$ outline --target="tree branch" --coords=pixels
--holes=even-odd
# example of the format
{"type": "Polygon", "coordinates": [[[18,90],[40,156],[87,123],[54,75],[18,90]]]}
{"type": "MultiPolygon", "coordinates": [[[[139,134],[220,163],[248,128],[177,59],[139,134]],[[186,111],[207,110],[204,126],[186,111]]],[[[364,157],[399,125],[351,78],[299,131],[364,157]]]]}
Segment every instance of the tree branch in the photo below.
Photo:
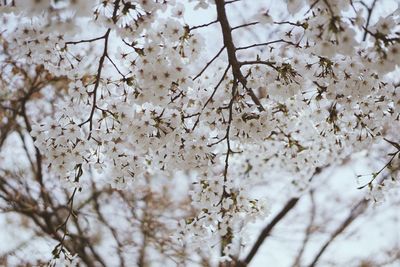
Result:
{"type": "Polygon", "coordinates": [[[241,71],[241,65],[237,59],[236,52],[236,48],[233,41],[231,32],[232,30],[229,23],[226,13],[225,6],[225,0],[216,0],[217,14],[217,19],[220,23],[223,37],[224,45],[227,49],[228,59],[229,63],[232,67],[232,72],[235,80],[239,81],[247,91],[253,101],[257,106],[260,111],[264,111],[265,110],[260,101],[251,88],[246,87],[247,81],[243,75],[241,71]]]}
{"type": "Polygon", "coordinates": [[[259,236],[257,240],[243,262],[242,263],[243,266],[247,266],[251,261],[254,257],[266,238],[270,235],[271,232],[278,223],[286,216],[288,212],[294,208],[298,202],[299,198],[297,197],[293,197],[288,201],[282,209],[274,218],[263,230],[259,236]]]}

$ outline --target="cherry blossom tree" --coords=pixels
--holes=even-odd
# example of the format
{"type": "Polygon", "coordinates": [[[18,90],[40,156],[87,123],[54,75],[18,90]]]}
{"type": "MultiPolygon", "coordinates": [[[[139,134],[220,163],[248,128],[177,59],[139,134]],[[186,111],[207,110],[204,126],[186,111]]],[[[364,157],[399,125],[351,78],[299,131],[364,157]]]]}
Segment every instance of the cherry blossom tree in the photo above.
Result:
{"type": "MultiPolygon", "coordinates": [[[[374,206],[398,207],[400,156],[400,81],[398,77],[400,60],[400,9],[390,0],[359,1],[345,0],[287,0],[275,5],[263,1],[227,0],[136,0],[1,0],[0,105],[1,128],[0,207],[18,227],[48,241],[51,248],[47,258],[2,257],[4,264],[65,266],[157,266],[163,264],[174,266],[246,266],[251,263],[268,237],[295,209],[301,201],[308,204],[305,212],[300,214],[303,235],[291,262],[292,266],[317,266],[333,242],[350,228],[354,221],[371,218],[384,211],[374,206]],[[346,215],[332,220],[332,208],[316,196],[327,195],[333,180],[327,173],[356,163],[361,157],[366,170],[356,174],[352,189],[357,196],[338,195],[335,205],[346,211],[346,215]],[[323,233],[324,224],[329,234],[312,253],[313,257],[304,259],[309,241],[323,233]],[[248,234],[252,225],[265,219],[269,221],[255,238],[248,234]]],[[[398,263],[400,258],[390,247],[384,257],[359,259],[365,266],[398,263]]]]}

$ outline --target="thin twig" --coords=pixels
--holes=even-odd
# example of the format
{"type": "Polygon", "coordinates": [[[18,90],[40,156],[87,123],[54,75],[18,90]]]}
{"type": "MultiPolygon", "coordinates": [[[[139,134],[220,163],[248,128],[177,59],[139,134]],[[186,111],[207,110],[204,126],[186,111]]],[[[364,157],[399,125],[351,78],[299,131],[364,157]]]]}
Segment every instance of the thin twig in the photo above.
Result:
{"type": "Polygon", "coordinates": [[[202,75],[202,74],[212,63],[212,62],[216,60],[223,51],[225,47],[224,45],[219,51],[205,66],[193,79],[194,80],[195,80],[202,75]]]}

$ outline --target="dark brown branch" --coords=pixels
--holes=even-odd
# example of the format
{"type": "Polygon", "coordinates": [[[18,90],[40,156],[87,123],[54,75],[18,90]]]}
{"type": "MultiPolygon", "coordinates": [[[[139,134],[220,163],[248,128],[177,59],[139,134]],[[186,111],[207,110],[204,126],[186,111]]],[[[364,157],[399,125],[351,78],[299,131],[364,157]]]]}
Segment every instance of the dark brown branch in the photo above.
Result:
{"type": "MultiPolygon", "coordinates": [[[[103,53],[99,61],[99,64],[96,77],[95,85],[93,91],[92,90],[93,98],[92,96],[93,101],[91,111],[88,119],[80,124],[79,125],[80,127],[88,122],[89,122],[89,134],[88,139],[90,139],[93,126],[93,118],[96,107],[97,97],[97,93],[100,82],[101,77],[101,73],[103,68],[105,58],[108,56],[108,47],[109,35],[111,31],[111,28],[109,28],[104,35],[99,39],[104,39],[104,48],[103,53]]],[[[114,3],[114,8],[112,18],[113,22],[116,23],[117,21],[117,13],[119,9],[120,0],[115,0],[114,3]]]]}
{"type": "MultiPolygon", "coordinates": [[[[228,106],[229,114],[225,138],[227,146],[226,150],[225,163],[223,175],[225,184],[228,180],[229,159],[232,152],[230,140],[230,131],[233,118],[233,104],[234,104],[237,92],[237,88],[238,84],[235,80],[232,87],[232,94],[231,99],[228,106]]],[[[229,226],[228,228],[228,233],[221,237],[221,256],[225,255],[224,248],[232,242],[232,236],[229,226]]],[[[222,205],[223,199],[230,196],[226,189],[226,185],[224,185],[222,194],[221,199],[217,205],[221,205],[222,218],[224,216],[226,211],[223,209],[222,205]]]]}
{"type": "Polygon", "coordinates": [[[126,75],[123,74],[119,69],[112,59],[110,58],[108,54],[106,54],[106,57],[112,64],[117,71],[123,78],[125,81],[126,75]]]}
{"type": "MultiPolygon", "coordinates": [[[[263,230],[247,256],[244,261],[239,262],[239,266],[247,266],[251,261],[256,254],[258,250],[262,244],[276,225],[279,222],[286,216],[289,211],[295,207],[298,202],[298,200],[301,198],[297,197],[293,197],[288,201],[282,209],[274,218],[263,230]]],[[[325,168],[329,167],[329,164],[328,164],[321,167],[317,167],[314,172],[312,176],[312,178],[316,176],[322,172],[325,168]]]]}
{"type": "Polygon", "coordinates": [[[247,266],[251,261],[254,257],[266,238],[270,235],[271,232],[274,228],[287,214],[287,213],[295,207],[299,200],[299,198],[298,197],[294,197],[289,200],[282,209],[267,226],[263,229],[256,242],[246,257],[242,264],[243,266],[247,266]]]}
{"type": "Polygon", "coordinates": [[[194,80],[195,80],[202,75],[202,74],[212,63],[212,62],[216,60],[223,51],[225,47],[226,46],[222,47],[219,51],[205,66],[200,72],[200,73],[196,75],[193,79],[194,80]]]}
{"type": "Polygon", "coordinates": [[[375,5],[377,1],[378,0],[374,0],[371,6],[371,7],[366,6],[366,4],[365,3],[361,1],[362,4],[367,8],[368,14],[366,23],[365,27],[365,31],[363,37],[363,41],[365,41],[368,33],[368,30],[367,30],[370,23],[370,21],[375,5]]]}
{"type": "Polygon", "coordinates": [[[358,187],[358,189],[362,189],[366,187],[367,186],[372,186],[372,182],[387,168],[388,168],[396,157],[396,156],[400,154],[400,148],[399,150],[389,154],[391,157],[389,161],[378,171],[374,173],[373,172],[372,178],[368,183],[362,186],[358,187]]]}
{"type": "Polygon", "coordinates": [[[262,65],[266,65],[278,71],[279,69],[275,66],[275,62],[269,61],[255,60],[253,61],[246,61],[240,62],[240,64],[241,66],[246,65],[255,65],[259,64],[262,65]]]}
{"type": "Polygon", "coordinates": [[[230,1],[226,1],[225,4],[225,5],[230,4],[241,1],[242,0],[228,0],[230,1]]]}
{"type": "MultiPolygon", "coordinates": [[[[223,74],[221,78],[217,84],[214,88],[213,92],[209,98],[208,98],[201,111],[195,115],[192,116],[198,116],[195,123],[194,124],[192,128],[192,130],[194,130],[198,124],[201,116],[202,112],[206,107],[212,100],[217,90],[222,83],[226,76],[229,70],[230,66],[231,65],[228,65],[223,74]]],[[[186,118],[188,118],[192,117],[191,114],[190,116],[186,116],[186,118]]]]}
{"type": "Polygon", "coordinates": [[[232,28],[232,32],[233,31],[237,29],[241,29],[240,28],[256,25],[260,23],[258,22],[250,22],[252,23],[248,23],[236,26],[232,28]]]}
{"type": "Polygon", "coordinates": [[[209,98],[207,100],[202,109],[203,111],[209,103],[213,98],[217,90],[222,82],[225,78],[227,74],[228,70],[229,72],[230,65],[228,65],[223,74],[223,75],[218,83],[214,88],[213,92],[209,98]]]}
{"type": "Polygon", "coordinates": [[[87,39],[76,41],[71,41],[65,42],[65,46],[79,44],[83,43],[87,43],[94,42],[100,40],[104,38],[104,36],[100,36],[100,37],[93,38],[91,39],[87,39]]]}
{"type": "MultiPolygon", "coordinates": [[[[290,25],[298,27],[305,27],[305,24],[303,24],[299,22],[293,23],[295,22],[286,21],[282,21],[280,22],[273,22],[274,24],[279,25],[290,25]]],[[[261,24],[257,21],[254,22],[247,23],[240,25],[236,26],[232,28],[232,31],[237,29],[245,27],[261,24]]]]}
{"type": "Polygon", "coordinates": [[[92,129],[93,127],[93,121],[94,112],[96,108],[97,98],[97,93],[100,83],[101,75],[104,63],[105,58],[107,57],[108,43],[108,39],[111,29],[108,29],[105,34],[102,38],[104,38],[104,48],[103,53],[99,61],[99,64],[96,77],[95,85],[93,91],[90,93],[94,96],[92,96],[92,106],[90,114],[87,120],[78,125],[81,126],[89,122],[89,137],[90,139],[92,129]]]}
{"type": "Polygon", "coordinates": [[[205,27],[209,26],[218,22],[218,20],[214,20],[214,21],[207,23],[195,26],[193,26],[188,29],[189,31],[189,32],[196,29],[205,27]]]}
{"type": "Polygon", "coordinates": [[[255,44],[242,47],[239,47],[235,49],[238,50],[243,50],[255,47],[266,46],[276,43],[284,43],[289,44],[294,46],[299,47],[299,44],[296,44],[292,42],[282,39],[278,39],[280,40],[276,40],[268,42],[255,44]]]}
{"type": "Polygon", "coordinates": [[[216,0],[217,13],[218,17],[217,18],[220,23],[223,37],[224,45],[227,49],[228,59],[229,63],[232,67],[232,72],[235,80],[239,81],[247,90],[248,93],[261,112],[265,110],[258,98],[252,90],[251,88],[246,88],[247,80],[243,75],[240,69],[241,65],[240,65],[236,55],[236,49],[232,37],[231,28],[227,16],[225,8],[225,4],[224,0],[216,0]]]}

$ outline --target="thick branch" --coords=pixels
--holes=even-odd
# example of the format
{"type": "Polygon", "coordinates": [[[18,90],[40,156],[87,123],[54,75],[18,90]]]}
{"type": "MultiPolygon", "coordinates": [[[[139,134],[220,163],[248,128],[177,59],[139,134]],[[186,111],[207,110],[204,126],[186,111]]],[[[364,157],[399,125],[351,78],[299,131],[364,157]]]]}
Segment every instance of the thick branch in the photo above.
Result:
{"type": "Polygon", "coordinates": [[[228,59],[229,63],[232,67],[232,72],[235,79],[240,82],[247,91],[255,104],[257,105],[259,110],[261,111],[265,110],[258,98],[255,94],[251,88],[246,87],[247,81],[243,75],[240,69],[241,65],[237,59],[236,52],[236,48],[234,44],[231,31],[232,31],[226,13],[224,0],[216,0],[217,14],[217,19],[220,23],[223,36],[224,45],[227,49],[228,59]]]}
{"type": "Polygon", "coordinates": [[[282,209],[275,217],[263,230],[259,236],[256,242],[253,246],[251,250],[243,262],[245,266],[249,264],[254,257],[266,238],[267,237],[268,237],[275,226],[285,217],[287,213],[295,207],[298,202],[299,198],[295,197],[290,199],[282,209]]]}

